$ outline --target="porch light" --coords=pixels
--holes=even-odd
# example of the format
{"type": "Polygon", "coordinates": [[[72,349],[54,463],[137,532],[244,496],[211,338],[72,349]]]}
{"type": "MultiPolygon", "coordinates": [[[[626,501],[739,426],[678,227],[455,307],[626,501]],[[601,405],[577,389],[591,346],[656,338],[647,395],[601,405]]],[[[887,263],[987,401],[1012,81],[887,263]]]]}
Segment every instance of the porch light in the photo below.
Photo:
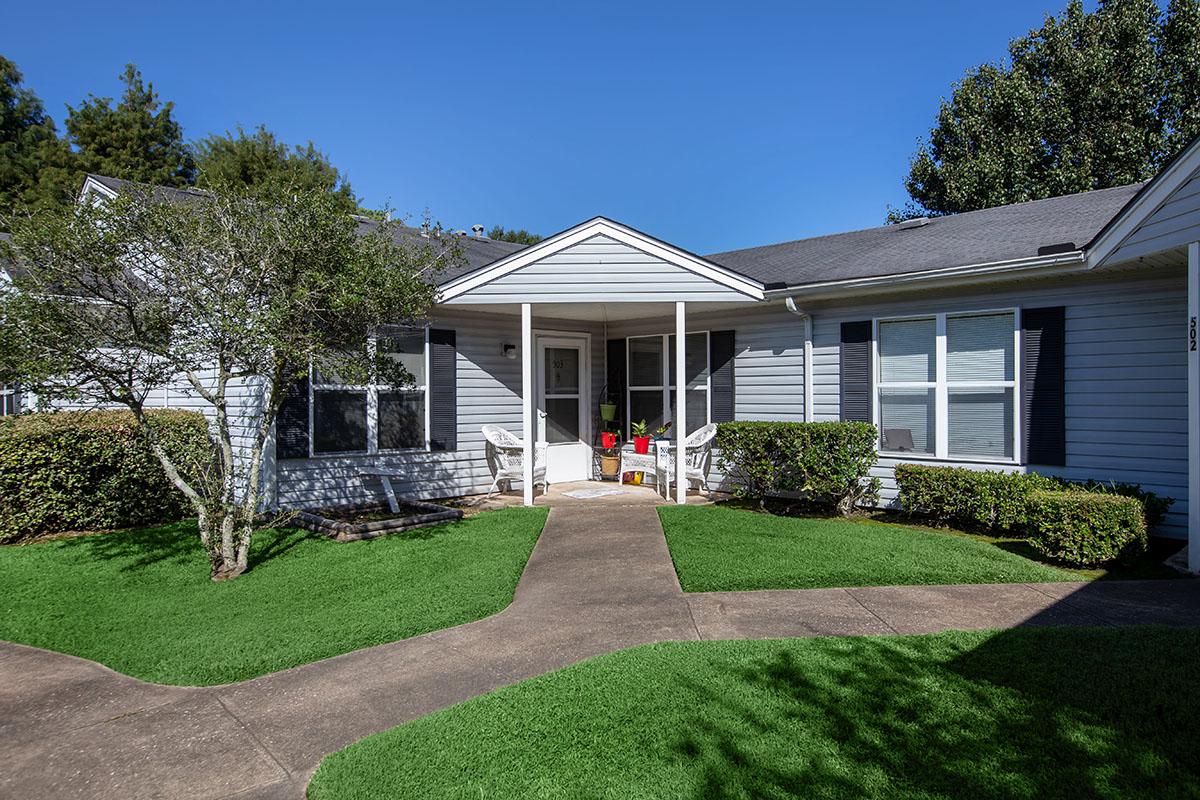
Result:
{"type": "Polygon", "coordinates": [[[517,349],[515,345],[511,344],[502,344],[501,348],[503,356],[511,360],[515,360],[517,356],[517,349]]]}

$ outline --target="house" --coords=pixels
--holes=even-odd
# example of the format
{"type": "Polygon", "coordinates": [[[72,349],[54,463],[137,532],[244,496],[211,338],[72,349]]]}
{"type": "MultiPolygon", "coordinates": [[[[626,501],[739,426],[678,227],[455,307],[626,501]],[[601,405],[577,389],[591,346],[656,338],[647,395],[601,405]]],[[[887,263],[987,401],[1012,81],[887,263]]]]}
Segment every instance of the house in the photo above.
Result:
{"type": "MultiPolygon", "coordinates": [[[[441,277],[439,302],[425,330],[390,332],[380,340],[419,380],[412,389],[340,385],[316,373],[293,389],[276,425],[274,456],[266,466],[269,496],[281,508],[327,505],[379,498],[380,486],[364,469],[394,468],[396,490],[410,497],[433,498],[484,492],[491,482],[481,425],[500,424],[531,442],[547,441],[550,482],[591,478],[599,399],[606,396],[618,403],[618,423],[676,421],[675,432],[727,420],[865,420],[880,428],[878,475],[883,481],[883,503],[895,502],[894,464],[913,461],[1136,483],[1175,500],[1162,534],[1189,539],[1189,564],[1200,570],[1200,496],[1200,364],[1196,326],[1200,308],[1200,142],[1194,142],[1150,182],[700,257],[610,218],[595,217],[527,248],[465,235],[466,265],[441,277]]],[[[121,183],[93,176],[86,191],[114,192],[121,183]]],[[[245,412],[252,415],[259,395],[245,392],[245,412]]],[[[523,485],[525,503],[532,502],[531,480],[523,485]]]]}

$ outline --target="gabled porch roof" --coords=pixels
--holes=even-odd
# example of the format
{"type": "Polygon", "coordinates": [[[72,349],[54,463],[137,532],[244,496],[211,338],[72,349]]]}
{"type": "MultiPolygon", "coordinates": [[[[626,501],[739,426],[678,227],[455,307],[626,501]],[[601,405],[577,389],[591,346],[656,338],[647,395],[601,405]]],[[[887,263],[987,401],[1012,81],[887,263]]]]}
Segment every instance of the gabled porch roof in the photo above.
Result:
{"type": "Polygon", "coordinates": [[[473,304],[553,303],[752,302],[765,298],[762,283],[605,217],[596,217],[494,262],[451,279],[442,286],[440,303],[460,305],[473,304]]]}

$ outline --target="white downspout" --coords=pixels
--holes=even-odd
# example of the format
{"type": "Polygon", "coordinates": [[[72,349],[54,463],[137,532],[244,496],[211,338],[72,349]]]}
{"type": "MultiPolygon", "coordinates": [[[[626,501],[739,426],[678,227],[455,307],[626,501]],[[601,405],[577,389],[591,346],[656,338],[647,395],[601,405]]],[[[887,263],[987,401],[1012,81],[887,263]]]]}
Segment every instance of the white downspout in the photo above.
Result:
{"type": "Polygon", "coordinates": [[[813,348],[812,344],[813,332],[813,324],[811,315],[798,307],[793,296],[785,298],[785,305],[788,311],[802,318],[804,327],[803,380],[803,390],[804,422],[813,422],[813,348]]]}

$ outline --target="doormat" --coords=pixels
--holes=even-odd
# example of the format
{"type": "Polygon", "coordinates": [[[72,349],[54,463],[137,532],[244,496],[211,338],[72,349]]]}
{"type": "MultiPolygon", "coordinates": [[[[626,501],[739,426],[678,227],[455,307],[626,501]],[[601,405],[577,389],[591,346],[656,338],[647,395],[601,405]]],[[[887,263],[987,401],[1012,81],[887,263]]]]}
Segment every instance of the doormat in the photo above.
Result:
{"type": "Polygon", "coordinates": [[[616,495],[628,493],[625,490],[613,488],[606,488],[602,489],[580,489],[563,492],[563,495],[569,497],[577,499],[592,499],[610,495],[616,495]]]}

